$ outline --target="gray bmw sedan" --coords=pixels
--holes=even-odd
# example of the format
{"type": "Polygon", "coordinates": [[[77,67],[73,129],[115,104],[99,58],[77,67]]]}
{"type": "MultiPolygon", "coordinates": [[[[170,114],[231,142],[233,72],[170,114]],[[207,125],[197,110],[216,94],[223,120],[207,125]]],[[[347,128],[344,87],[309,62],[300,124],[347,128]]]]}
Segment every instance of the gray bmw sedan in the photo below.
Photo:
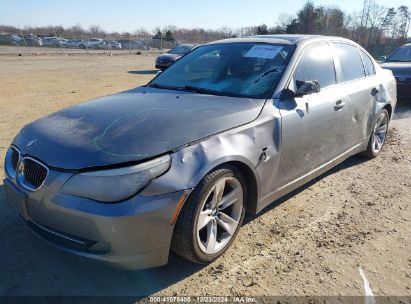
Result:
{"type": "Polygon", "coordinates": [[[292,35],[274,35],[223,40],[197,47],[145,86],[88,102],[62,110],[25,126],[14,139],[6,154],[4,183],[9,200],[15,207],[23,222],[36,234],[48,242],[67,251],[127,269],[140,269],[167,264],[170,249],[193,262],[205,263],[215,260],[229,248],[240,228],[246,213],[255,214],[275,200],[319,175],[351,156],[360,153],[371,158],[379,154],[385,143],[389,122],[396,105],[396,83],[391,71],[382,69],[364,49],[350,40],[335,37],[292,35]]]}

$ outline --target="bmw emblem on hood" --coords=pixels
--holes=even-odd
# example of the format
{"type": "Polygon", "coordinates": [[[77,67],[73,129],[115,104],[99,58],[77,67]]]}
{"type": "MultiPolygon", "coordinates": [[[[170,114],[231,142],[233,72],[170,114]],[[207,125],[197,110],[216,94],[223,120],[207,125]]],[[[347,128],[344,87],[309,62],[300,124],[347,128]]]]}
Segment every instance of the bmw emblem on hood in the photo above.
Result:
{"type": "Polygon", "coordinates": [[[28,149],[30,148],[37,143],[37,139],[33,139],[35,140],[32,140],[27,143],[25,148],[28,149]]]}

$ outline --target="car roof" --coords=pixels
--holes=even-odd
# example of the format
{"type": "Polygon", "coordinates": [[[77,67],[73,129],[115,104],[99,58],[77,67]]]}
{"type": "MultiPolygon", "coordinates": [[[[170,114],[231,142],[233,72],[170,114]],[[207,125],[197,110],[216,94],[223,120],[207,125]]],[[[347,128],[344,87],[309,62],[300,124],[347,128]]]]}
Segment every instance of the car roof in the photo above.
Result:
{"type": "Polygon", "coordinates": [[[333,40],[347,41],[352,42],[349,40],[344,38],[332,36],[315,35],[295,34],[278,34],[274,35],[259,35],[234,38],[225,39],[213,42],[210,44],[217,43],[225,43],[248,42],[256,42],[273,43],[295,45],[309,43],[309,42],[322,40],[326,41],[333,40]]]}
{"type": "Polygon", "coordinates": [[[189,47],[193,47],[196,45],[192,44],[179,44],[174,47],[184,46],[189,47]]]}

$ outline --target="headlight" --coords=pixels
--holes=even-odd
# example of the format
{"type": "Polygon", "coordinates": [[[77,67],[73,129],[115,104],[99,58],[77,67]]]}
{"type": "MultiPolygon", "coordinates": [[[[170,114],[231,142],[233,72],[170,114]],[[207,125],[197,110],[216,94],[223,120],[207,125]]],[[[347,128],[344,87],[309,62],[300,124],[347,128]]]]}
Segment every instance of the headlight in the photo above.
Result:
{"type": "Polygon", "coordinates": [[[64,185],[61,192],[66,194],[83,197],[103,202],[115,202],[123,200],[132,196],[139,191],[152,180],[163,174],[169,169],[171,162],[171,157],[168,155],[140,164],[134,166],[122,168],[91,172],[77,174],[70,178],[64,185]]]}

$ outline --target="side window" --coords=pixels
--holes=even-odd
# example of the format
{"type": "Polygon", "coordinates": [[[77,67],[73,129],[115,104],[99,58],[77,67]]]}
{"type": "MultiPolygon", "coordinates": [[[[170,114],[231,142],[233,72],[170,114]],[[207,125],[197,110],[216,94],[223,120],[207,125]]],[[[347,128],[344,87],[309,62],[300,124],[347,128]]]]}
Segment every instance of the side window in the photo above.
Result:
{"type": "Polygon", "coordinates": [[[320,88],[325,88],[331,85],[336,84],[336,76],[334,63],[331,51],[327,43],[322,43],[308,47],[308,49],[304,50],[299,60],[296,68],[294,74],[294,81],[301,80],[309,81],[312,80],[317,80],[320,84],[320,88]]]}
{"type": "Polygon", "coordinates": [[[204,77],[211,77],[216,65],[217,65],[220,59],[220,56],[218,51],[212,51],[214,52],[204,54],[195,60],[190,63],[189,64],[186,68],[186,72],[189,71],[192,73],[198,73],[202,75],[204,77]]]}
{"type": "Polygon", "coordinates": [[[340,66],[341,64],[343,82],[354,80],[360,78],[365,77],[365,73],[363,65],[359,51],[357,47],[348,44],[342,43],[333,43],[336,53],[340,61],[340,66]]]}
{"type": "Polygon", "coordinates": [[[374,75],[375,73],[375,68],[373,63],[369,56],[364,52],[360,50],[361,55],[363,60],[365,71],[367,76],[374,75]]]}

